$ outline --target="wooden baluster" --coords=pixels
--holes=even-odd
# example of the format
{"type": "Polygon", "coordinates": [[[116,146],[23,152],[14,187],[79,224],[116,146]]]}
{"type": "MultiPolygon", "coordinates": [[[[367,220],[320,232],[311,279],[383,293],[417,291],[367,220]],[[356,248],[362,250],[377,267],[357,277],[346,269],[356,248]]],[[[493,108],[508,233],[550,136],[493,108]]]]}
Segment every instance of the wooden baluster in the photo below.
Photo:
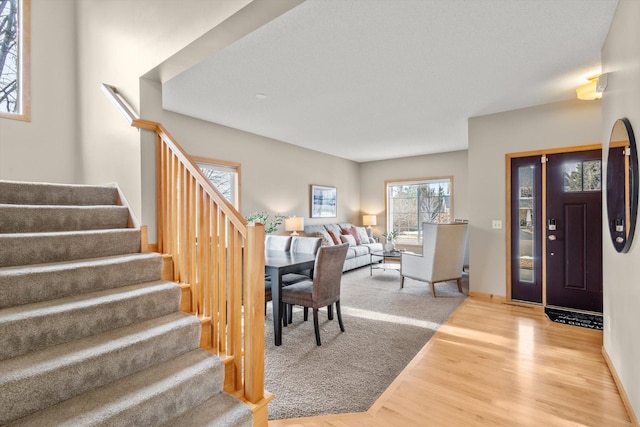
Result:
{"type": "Polygon", "coordinates": [[[210,294],[210,304],[212,308],[211,318],[212,320],[212,342],[217,354],[220,354],[220,348],[219,344],[220,338],[220,316],[219,303],[218,299],[220,294],[219,289],[220,285],[219,278],[220,274],[219,255],[220,240],[219,235],[219,207],[216,203],[212,204],[211,219],[212,223],[211,264],[212,267],[210,275],[210,279],[212,283],[212,288],[210,294]]]}
{"type": "Polygon", "coordinates": [[[245,242],[244,287],[244,336],[245,346],[244,359],[245,395],[248,401],[256,403],[264,398],[264,227],[261,223],[247,226],[247,234],[245,242]]]}

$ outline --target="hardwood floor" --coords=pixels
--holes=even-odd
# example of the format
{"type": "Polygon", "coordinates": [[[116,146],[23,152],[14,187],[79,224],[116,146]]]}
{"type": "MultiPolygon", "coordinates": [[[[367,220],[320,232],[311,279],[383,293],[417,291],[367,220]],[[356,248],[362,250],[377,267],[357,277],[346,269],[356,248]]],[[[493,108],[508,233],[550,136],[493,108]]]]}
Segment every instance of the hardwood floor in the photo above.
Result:
{"type": "Polygon", "coordinates": [[[602,354],[602,332],[554,323],[548,320],[541,311],[531,308],[492,303],[468,298],[366,413],[334,415],[270,421],[269,427],[294,426],[323,427],[397,426],[591,426],[595,427],[633,426],[602,354]]]}

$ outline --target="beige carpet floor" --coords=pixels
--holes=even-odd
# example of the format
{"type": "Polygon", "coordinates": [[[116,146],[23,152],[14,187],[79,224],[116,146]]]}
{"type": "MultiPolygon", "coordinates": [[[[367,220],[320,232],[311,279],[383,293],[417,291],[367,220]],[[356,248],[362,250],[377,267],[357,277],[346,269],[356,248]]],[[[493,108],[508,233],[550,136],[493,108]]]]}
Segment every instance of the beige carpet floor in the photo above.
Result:
{"type": "Polygon", "coordinates": [[[406,278],[404,289],[400,289],[399,273],[395,271],[374,270],[371,278],[367,267],[343,274],[341,293],[341,303],[345,332],[341,334],[336,315],[333,321],[328,321],[326,309],[320,311],[320,330],[323,346],[316,346],[311,312],[308,321],[304,322],[301,308],[294,309],[293,324],[283,329],[282,346],[274,347],[271,305],[269,303],[265,324],[265,389],[275,394],[275,398],[269,405],[269,419],[293,418],[318,415],[366,411],[427,342],[443,322],[457,309],[468,293],[468,279],[464,276],[463,287],[464,295],[458,292],[455,282],[436,284],[437,298],[433,298],[428,284],[406,278]]]}

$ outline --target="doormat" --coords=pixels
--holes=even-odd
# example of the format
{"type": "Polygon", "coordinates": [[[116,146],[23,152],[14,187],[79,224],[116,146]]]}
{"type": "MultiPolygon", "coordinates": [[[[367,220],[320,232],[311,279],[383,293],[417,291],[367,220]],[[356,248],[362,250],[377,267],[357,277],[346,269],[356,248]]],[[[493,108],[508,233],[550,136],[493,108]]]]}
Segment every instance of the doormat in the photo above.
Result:
{"type": "Polygon", "coordinates": [[[602,316],[595,315],[578,312],[567,311],[549,308],[545,308],[545,312],[548,318],[552,321],[559,323],[583,327],[592,329],[603,330],[603,323],[602,316]]]}

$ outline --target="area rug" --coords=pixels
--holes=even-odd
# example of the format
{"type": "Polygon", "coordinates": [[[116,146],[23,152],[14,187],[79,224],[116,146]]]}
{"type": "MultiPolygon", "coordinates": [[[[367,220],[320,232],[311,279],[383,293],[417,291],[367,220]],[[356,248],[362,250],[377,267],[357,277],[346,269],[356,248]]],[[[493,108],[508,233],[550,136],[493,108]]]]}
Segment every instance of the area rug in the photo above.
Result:
{"type": "Polygon", "coordinates": [[[436,285],[437,298],[433,298],[428,284],[406,278],[404,289],[400,289],[400,279],[397,271],[374,271],[371,277],[368,267],[343,274],[341,293],[341,302],[345,331],[341,334],[336,316],[329,322],[325,308],[319,314],[322,346],[316,346],[311,312],[307,322],[303,321],[302,309],[294,309],[293,323],[283,329],[282,346],[274,346],[271,305],[269,304],[265,324],[265,389],[277,396],[269,405],[269,419],[278,419],[366,411],[464,300],[468,291],[468,280],[463,280],[464,295],[459,293],[455,281],[436,285]]]}
{"type": "Polygon", "coordinates": [[[568,311],[550,308],[545,308],[545,312],[548,318],[552,321],[559,323],[599,330],[603,330],[603,321],[601,316],[578,312],[568,311]]]}

